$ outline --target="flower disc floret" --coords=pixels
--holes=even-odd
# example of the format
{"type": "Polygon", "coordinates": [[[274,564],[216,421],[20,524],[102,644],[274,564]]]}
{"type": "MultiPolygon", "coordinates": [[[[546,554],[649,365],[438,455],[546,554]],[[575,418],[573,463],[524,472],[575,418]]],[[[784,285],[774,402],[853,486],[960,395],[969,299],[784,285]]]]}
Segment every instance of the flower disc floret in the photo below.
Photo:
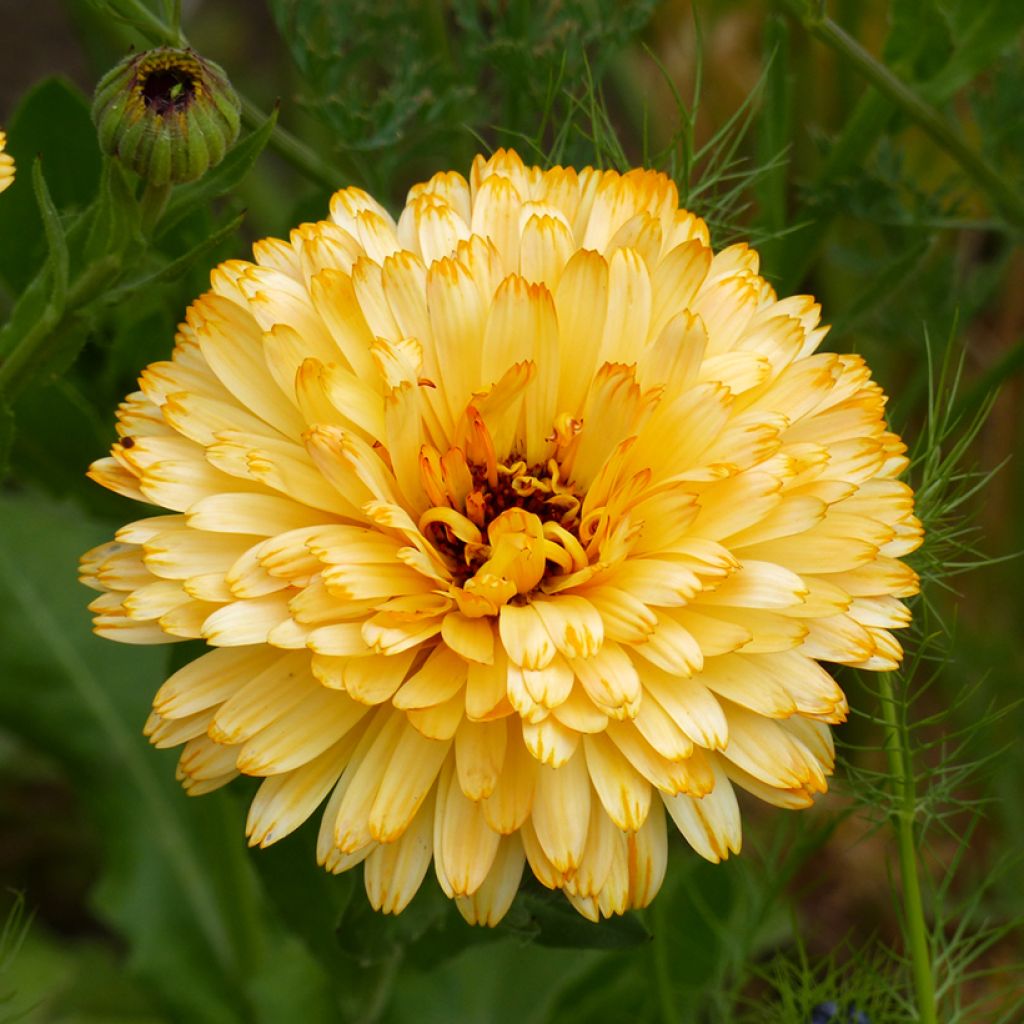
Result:
{"type": "Polygon", "coordinates": [[[745,244],[713,253],[705,223],[679,206],[675,186],[660,173],[527,168],[512,151],[475,160],[469,180],[449,171],[413,188],[398,220],[355,187],[334,195],[329,219],[256,244],[253,260],[222,263],[186,315],[171,359],[148,366],[118,413],[118,443],[89,472],[103,486],[169,511],[128,525],[83,558],[83,581],[103,592],[92,604],[98,634],[134,644],[199,638],[212,648],[161,686],[145,731],[157,746],[182,746],[178,774],[189,793],[209,792],[242,773],[263,778],[246,823],[251,844],[265,846],[286,836],[324,804],[316,857],[332,873],[361,864],[372,906],[397,913],[412,899],[429,868],[469,922],[495,924],[511,905],[525,866],[592,920],[648,904],[662,884],[670,821],[700,855],[716,862],[741,848],[736,786],[782,808],[809,806],[834,766],[830,726],[846,718],[846,698],[822,662],[893,670],[916,576],[900,559],[920,543],[902,443],[884,423],[885,397],[859,356],[816,352],[826,332],[812,297],[777,298],[745,244]]]}

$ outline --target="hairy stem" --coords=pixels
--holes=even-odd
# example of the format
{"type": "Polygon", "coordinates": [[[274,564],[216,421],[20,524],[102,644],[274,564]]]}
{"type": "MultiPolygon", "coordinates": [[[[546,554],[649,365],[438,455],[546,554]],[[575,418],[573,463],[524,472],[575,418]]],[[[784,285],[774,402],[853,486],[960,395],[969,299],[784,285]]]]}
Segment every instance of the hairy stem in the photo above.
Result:
{"type": "Polygon", "coordinates": [[[896,798],[895,824],[897,835],[903,905],[906,924],[906,937],[921,1024],[938,1024],[936,998],[927,925],[925,920],[919,875],[914,824],[915,818],[916,792],[906,734],[906,725],[898,714],[891,673],[882,673],[879,678],[883,720],[885,725],[886,747],[894,793],[896,798]]]}
{"type": "Polygon", "coordinates": [[[969,146],[946,118],[829,17],[804,10],[798,13],[802,22],[809,32],[836,52],[848,62],[883,95],[920,126],[938,145],[948,153],[990,198],[1006,219],[1016,227],[1024,229],[1024,198],[969,146]]]}

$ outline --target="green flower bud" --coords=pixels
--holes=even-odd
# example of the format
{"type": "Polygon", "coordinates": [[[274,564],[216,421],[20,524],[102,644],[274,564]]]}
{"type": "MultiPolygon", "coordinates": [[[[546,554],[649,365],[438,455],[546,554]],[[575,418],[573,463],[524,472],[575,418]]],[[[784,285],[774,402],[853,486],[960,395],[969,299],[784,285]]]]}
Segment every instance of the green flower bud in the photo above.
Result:
{"type": "Polygon", "coordinates": [[[91,110],[102,151],[121,160],[150,184],[162,185],[192,181],[220,162],[239,134],[240,102],[221,66],[189,50],[162,47],[125,58],[99,81],[91,110]]]}

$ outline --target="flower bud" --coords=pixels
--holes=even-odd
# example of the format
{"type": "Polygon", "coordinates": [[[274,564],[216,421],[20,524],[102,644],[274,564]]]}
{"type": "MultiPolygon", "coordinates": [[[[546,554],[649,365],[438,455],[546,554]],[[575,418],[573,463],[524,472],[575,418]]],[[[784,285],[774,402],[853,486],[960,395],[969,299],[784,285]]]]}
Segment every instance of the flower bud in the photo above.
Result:
{"type": "Polygon", "coordinates": [[[102,151],[117,157],[153,186],[192,181],[220,162],[238,135],[240,122],[240,102],[222,68],[192,51],[162,47],[125,58],[99,81],[91,110],[102,151]]]}

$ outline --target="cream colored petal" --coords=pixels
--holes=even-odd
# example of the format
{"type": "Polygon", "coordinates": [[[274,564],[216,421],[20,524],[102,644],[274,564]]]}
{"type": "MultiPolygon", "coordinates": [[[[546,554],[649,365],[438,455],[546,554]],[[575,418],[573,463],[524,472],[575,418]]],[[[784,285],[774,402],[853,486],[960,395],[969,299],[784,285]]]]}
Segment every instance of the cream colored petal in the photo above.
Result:
{"type": "Polygon", "coordinates": [[[464,718],[464,697],[462,692],[458,692],[446,701],[429,707],[407,710],[408,721],[424,736],[435,740],[451,741],[464,718]]]}
{"type": "Polygon", "coordinates": [[[508,732],[506,751],[501,773],[492,794],[480,801],[480,807],[491,828],[505,835],[514,833],[528,817],[532,808],[537,774],[539,767],[538,762],[527,749],[523,740],[521,724],[510,717],[507,721],[508,732]]]}
{"type": "Polygon", "coordinates": [[[345,691],[352,699],[365,704],[379,704],[390,699],[404,680],[415,656],[415,652],[409,651],[394,656],[374,655],[366,657],[335,657],[314,655],[312,661],[312,671],[322,684],[345,691]]]}
{"type": "Polygon", "coordinates": [[[475,722],[464,719],[459,726],[455,736],[455,747],[457,778],[464,794],[472,801],[479,801],[490,796],[496,788],[504,766],[507,742],[508,728],[505,721],[475,722]]]}
{"type": "Polygon", "coordinates": [[[502,605],[499,618],[499,632],[503,646],[513,664],[530,669],[542,669],[551,663],[556,653],[556,648],[539,613],[532,604],[516,605],[502,605]]]}
{"type": "MultiPolygon", "coordinates": [[[[344,853],[337,848],[335,841],[335,828],[342,804],[359,769],[370,751],[374,749],[378,739],[387,724],[395,734],[402,724],[402,716],[393,714],[387,709],[381,709],[365,717],[361,725],[356,727],[358,742],[333,790],[324,810],[318,835],[316,851],[317,863],[331,868],[332,863],[337,866],[340,858],[347,858],[355,851],[365,849],[368,856],[373,843],[367,831],[363,840],[354,844],[348,853],[344,853]]],[[[338,866],[336,870],[344,870],[360,861],[354,859],[350,865],[338,866]]],[[[367,797],[371,801],[375,791],[367,797]]]]}
{"type": "Polygon", "coordinates": [[[187,314],[205,358],[219,379],[241,404],[287,436],[297,437],[304,428],[299,412],[275,384],[263,356],[262,329],[245,309],[218,295],[208,294],[195,302],[187,314]]]}
{"type": "Polygon", "coordinates": [[[647,265],[641,255],[635,249],[625,248],[616,250],[610,257],[608,267],[608,307],[599,348],[598,363],[620,363],[627,364],[636,362],[638,350],[647,338],[650,327],[652,300],[652,285],[647,265]]]}
{"type": "Polygon", "coordinates": [[[684,309],[669,319],[642,351],[637,362],[637,380],[643,388],[663,386],[667,394],[678,394],[697,382],[707,344],[707,336],[702,321],[684,309]]]}
{"type": "Polygon", "coordinates": [[[565,700],[552,710],[552,716],[571,730],[584,734],[592,734],[601,732],[607,727],[608,714],[598,708],[584,690],[578,680],[565,700]]]}
{"type": "Polygon", "coordinates": [[[443,619],[441,632],[442,638],[449,647],[465,659],[482,664],[494,663],[494,632],[490,619],[470,618],[458,612],[451,612],[443,619]]]}
{"type": "Polygon", "coordinates": [[[207,709],[187,717],[174,719],[164,719],[154,711],[150,714],[143,728],[143,733],[154,747],[161,749],[177,746],[206,733],[207,726],[214,713],[213,709],[207,709]]]}
{"type": "Polygon", "coordinates": [[[629,875],[629,907],[640,908],[647,907],[657,894],[663,881],[667,866],[667,833],[664,813],[660,807],[654,807],[639,831],[626,836],[627,860],[629,875]]]}
{"type": "Polygon", "coordinates": [[[559,328],[560,362],[562,369],[557,405],[559,410],[577,416],[582,413],[585,399],[597,366],[598,352],[594,342],[603,335],[608,302],[608,264],[597,252],[580,250],[571,257],[564,270],[554,294],[559,328]]]}
{"type": "Polygon", "coordinates": [[[238,770],[251,775],[272,775],[290,771],[307,763],[340,739],[360,721],[368,710],[345,695],[317,686],[317,691],[305,697],[291,709],[246,741],[238,755],[238,770]]]}
{"type": "Polygon", "coordinates": [[[475,721],[485,720],[508,713],[511,709],[506,699],[507,689],[508,664],[504,649],[500,645],[495,647],[494,660],[492,664],[470,662],[468,666],[466,688],[466,713],[468,718],[475,721]]]}
{"type": "Polygon", "coordinates": [[[633,645],[631,649],[634,653],[666,672],[679,676],[689,676],[700,671],[703,665],[703,653],[697,642],[681,623],[667,613],[658,615],[658,621],[655,628],[642,644],[633,645]]]}
{"type": "Polygon", "coordinates": [[[612,867],[616,847],[622,835],[598,801],[592,798],[586,844],[576,871],[565,883],[566,895],[586,898],[598,896],[607,879],[612,867]]]}
{"type": "Polygon", "coordinates": [[[740,568],[714,590],[702,593],[697,604],[698,612],[701,605],[723,605],[729,607],[772,608],[785,608],[800,604],[809,591],[800,576],[782,565],[745,558],[740,568]]]}
{"type": "MultiPolygon", "coordinates": [[[[361,849],[373,841],[369,826],[369,818],[387,766],[408,726],[404,714],[387,708],[377,711],[366,735],[357,748],[339,782],[337,792],[342,791],[335,808],[333,798],[324,819],[324,828],[329,829],[335,847],[343,853],[351,853],[361,849]]],[[[322,830],[319,851],[330,841],[322,830]]]]}
{"type": "Polygon", "coordinates": [[[580,734],[565,725],[552,714],[535,720],[523,719],[522,724],[523,740],[530,754],[539,762],[554,769],[560,768],[572,758],[578,749],[580,734]]]}
{"type": "Polygon", "coordinates": [[[395,706],[402,709],[428,707],[443,703],[460,692],[466,681],[468,670],[468,664],[445,645],[438,645],[431,652],[420,668],[406,681],[394,698],[395,706]]]}
{"type": "Polygon", "coordinates": [[[638,712],[633,721],[638,731],[656,752],[670,761],[682,761],[692,756],[694,745],[690,738],[668,714],[648,691],[641,700],[638,712]]]}
{"type": "Polygon", "coordinates": [[[519,888],[525,857],[521,840],[518,833],[502,838],[487,878],[471,896],[456,898],[456,904],[464,919],[471,925],[496,926],[509,910],[519,888]]]}
{"type": "Polygon", "coordinates": [[[480,803],[469,800],[462,791],[457,776],[453,773],[448,784],[447,797],[442,808],[440,804],[435,819],[435,855],[443,865],[447,881],[453,896],[470,896],[482,886],[494,863],[501,840],[501,835],[489,825],[480,803]]]}
{"type": "Polygon", "coordinates": [[[538,598],[531,604],[544,624],[557,649],[567,658],[590,658],[597,654],[602,645],[604,636],[604,623],[597,609],[583,596],[561,595],[553,599],[538,598]]]}
{"type": "Polygon", "coordinates": [[[557,656],[547,667],[538,670],[524,669],[518,672],[509,672],[509,700],[519,713],[528,716],[530,709],[535,706],[551,709],[558,707],[566,700],[573,686],[575,674],[563,657],[557,656]],[[527,697],[523,697],[519,692],[520,680],[527,697]]]}
{"type": "Polygon", "coordinates": [[[360,306],[351,274],[340,270],[321,270],[312,278],[310,284],[310,294],[313,305],[352,372],[372,386],[380,380],[371,352],[374,341],[374,335],[360,306]]]}
{"type": "Polygon", "coordinates": [[[608,724],[607,735],[640,774],[660,790],[672,794],[684,791],[698,797],[711,790],[713,778],[706,759],[697,748],[689,757],[680,761],[670,761],[657,752],[643,737],[633,722],[622,723],[613,721],[608,724]]]}
{"type": "Polygon", "coordinates": [[[311,816],[337,781],[359,738],[358,730],[353,730],[317,757],[293,771],[265,779],[253,799],[246,822],[246,833],[250,846],[266,847],[290,834],[311,816]]]}
{"type": "Polygon", "coordinates": [[[641,693],[640,680],[635,666],[622,647],[612,642],[606,642],[598,653],[588,659],[573,659],[570,663],[586,693],[599,709],[616,718],[630,718],[636,713],[641,693]]]}
{"type": "Polygon", "coordinates": [[[759,714],[772,718],[786,718],[796,712],[796,704],[783,682],[759,667],[766,659],[754,657],[746,658],[740,655],[726,655],[706,660],[698,679],[714,693],[759,714]]]}
{"type": "Polygon", "coordinates": [[[371,904],[375,910],[385,913],[398,914],[408,905],[419,889],[430,865],[432,854],[432,834],[435,809],[433,791],[422,804],[408,827],[397,841],[376,846],[364,862],[364,885],[371,904]]]}
{"type": "Polygon", "coordinates": [[[558,871],[564,875],[571,875],[580,864],[586,843],[590,818],[591,788],[586,759],[582,750],[577,750],[574,756],[557,769],[542,765],[539,769],[531,819],[539,842],[546,855],[558,871]]]}
{"type": "Polygon", "coordinates": [[[742,840],[740,811],[733,788],[718,759],[713,756],[710,760],[715,777],[715,788],[702,798],[694,798],[682,793],[672,796],[662,793],[661,797],[675,825],[693,849],[704,858],[716,864],[733,853],[740,853],[742,840]]]}
{"type": "Polygon", "coordinates": [[[437,779],[438,773],[451,748],[450,742],[426,738],[408,722],[382,774],[381,781],[368,815],[368,827],[373,838],[383,843],[394,842],[406,829],[437,779]]]}
{"type": "Polygon", "coordinates": [[[482,293],[478,282],[464,263],[455,259],[444,259],[432,265],[427,274],[426,299],[434,351],[427,359],[427,364],[444,369],[443,373],[438,372],[435,381],[447,405],[453,423],[461,415],[472,394],[484,382],[480,370],[481,341],[484,335],[486,316],[491,296],[482,293]]]}
{"type": "Polygon", "coordinates": [[[506,275],[515,272],[519,264],[519,214],[523,198],[510,179],[498,175],[492,175],[482,182],[474,196],[470,228],[473,234],[479,235],[493,243],[499,252],[506,275]]]}
{"type": "Polygon", "coordinates": [[[589,775],[601,804],[616,827],[624,831],[637,831],[646,818],[651,805],[651,785],[630,763],[615,744],[603,734],[584,737],[584,748],[589,775]]]}
{"type": "Polygon", "coordinates": [[[201,736],[189,741],[183,749],[178,762],[177,777],[191,793],[190,783],[202,782],[236,775],[235,764],[239,751],[238,746],[227,746],[215,742],[207,736],[201,736]]]}
{"type": "MultiPolygon", "coordinates": [[[[557,287],[565,266],[575,251],[571,230],[562,217],[534,211],[526,218],[521,234],[519,271],[526,280],[532,283],[544,283],[552,292],[557,287]]],[[[524,211],[529,209],[537,204],[530,204],[524,211]]]]}
{"type": "Polygon", "coordinates": [[[223,702],[271,662],[276,660],[274,653],[257,646],[252,648],[224,649],[212,651],[199,657],[171,675],[158,690],[153,702],[154,709],[163,717],[176,718],[190,715],[223,702]]]}
{"type": "Polygon", "coordinates": [[[760,715],[728,702],[724,702],[729,725],[729,742],[721,753],[725,758],[767,785],[783,789],[790,789],[811,787],[823,792],[826,787],[824,775],[818,762],[800,745],[794,742],[780,725],[760,715]]]}

